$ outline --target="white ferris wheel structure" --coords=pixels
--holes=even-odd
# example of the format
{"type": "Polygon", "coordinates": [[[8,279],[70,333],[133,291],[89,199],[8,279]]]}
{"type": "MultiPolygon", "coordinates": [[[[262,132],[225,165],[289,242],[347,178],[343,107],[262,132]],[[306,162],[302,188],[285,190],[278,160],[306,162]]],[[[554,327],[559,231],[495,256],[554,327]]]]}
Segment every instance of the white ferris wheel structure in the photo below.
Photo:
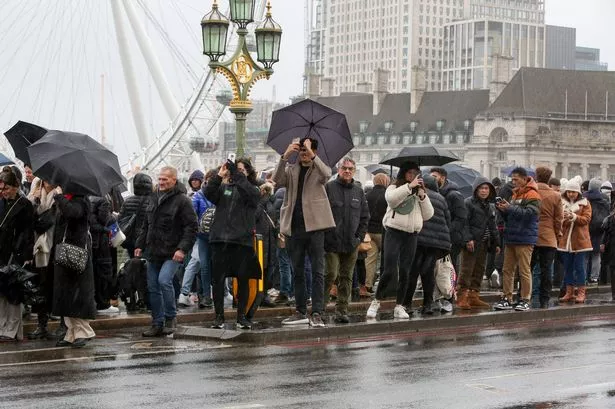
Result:
{"type": "MultiPolygon", "coordinates": [[[[219,149],[217,138],[217,125],[222,119],[230,120],[227,107],[231,97],[226,80],[209,69],[207,58],[201,55],[199,21],[211,6],[202,1],[180,0],[59,0],[52,2],[41,0],[8,0],[0,5],[0,14],[6,16],[0,24],[0,38],[10,39],[4,44],[0,43],[0,86],[5,90],[3,98],[0,94],[0,129],[4,132],[13,123],[20,119],[53,129],[66,129],[87,133],[109,146],[113,145],[122,165],[122,170],[128,178],[139,170],[151,173],[163,166],[174,166],[184,175],[194,169],[202,168],[199,155],[219,149]],[[171,26],[183,28],[186,40],[182,43],[173,38],[171,26]],[[94,56],[88,55],[94,47],[94,56]]],[[[256,23],[265,18],[266,0],[257,0],[255,10],[256,23]]],[[[230,27],[228,40],[229,48],[236,46],[238,37],[234,27],[230,27]]],[[[4,137],[0,137],[0,149],[11,158],[12,152],[4,137]]],[[[228,3],[220,10],[228,15],[228,3]]]]}

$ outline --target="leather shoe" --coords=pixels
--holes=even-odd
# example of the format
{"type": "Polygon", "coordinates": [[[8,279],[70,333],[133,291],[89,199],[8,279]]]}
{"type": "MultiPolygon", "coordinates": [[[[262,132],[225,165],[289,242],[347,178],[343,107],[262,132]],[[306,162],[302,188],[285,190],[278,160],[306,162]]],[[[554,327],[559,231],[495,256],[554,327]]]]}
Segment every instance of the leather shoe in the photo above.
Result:
{"type": "Polygon", "coordinates": [[[80,348],[85,347],[88,341],[87,339],[83,338],[78,338],[72,343],[72,347],[75,348],[80,348]]]}
{"type": "Polygon", "coordinates": [[[48,331],[46,327],[42,327],[38,326],[33,332],[27,334],[27,338],[30,340],[46,339],[49,335],[48,331]]]}
{"type": "Polygon", "coordinates": [[[66,347],[74,345],[72,343],[67,341],[63,339],[61,339],[56,343],[56,347],[66,347]]]}

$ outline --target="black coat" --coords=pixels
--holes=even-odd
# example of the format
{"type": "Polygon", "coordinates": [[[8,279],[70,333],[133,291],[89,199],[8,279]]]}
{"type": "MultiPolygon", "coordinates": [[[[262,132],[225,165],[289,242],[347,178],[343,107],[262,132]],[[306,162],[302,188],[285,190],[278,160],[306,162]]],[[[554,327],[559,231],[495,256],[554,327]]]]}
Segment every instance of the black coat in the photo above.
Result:
{"type": "MultiPolygon", "coordinates": [[[[109,229],[106,227],[113,221],[111,201],[106,198],[93,196],[89,196],[90,206],[90,216],[89,214],[90,231],[92,238],[92,245],[93,249],[108,249],[109,245],[109,229]]],[[[110,258],[110,249],[108,252],[110,258]]]]}
{"type": "Polygon", "coordinates": [[[604,232],[603,229],[604,220],[609,216],[610,210],[610,205],[600,191],[591,191],[586,193],[586,197],[591,205],[592,211],[592,215],[589,227],[590,236],[594,253],[599,251],[602,238],[604,232]]]}
{"type": "Polygon", "coordinates": [[[161,262],[172,259],[177,250],[181,250],[186,255],[190,255],[194,245],[198,228],[197,216],[193,208],[191,200],[186,196],[186,188],[178,182],[169,192],[157,192],[152,194],[147,202],[146,217],[142,231],[136,242],[136,248],[145,249],[145,258],[150,261],[161,262]]]}
{"type": "Polygon", "coordinates": [[[120,210],[118,220],[129,220],[134,214],[136,217],[133,224],[129,231],[124,231],[126,239],[122,245],[125,248],[135,248],[138,237],[142,234],[144,225],[146,220],[147,210],[149,199],[153,191],[152,179],[147,174],[136,174],[133,180],[133,189],[134,195],[127,198],[123,203],[120,210]]]}
{"type": "Polygon", "coordinates": [[[251,183],[243,174],[237,172],[232,175],[232,181],[228,184],[222,183],[222,178],[217,175],[211,178],[203,189],[204,196],[216,206],[216,212],[210,230],[210,243],[231,243],[253,247],[253,234],[256,228],[255,215],[260,199],[260,191],[257,186],[251,183]]]}
{"type": "Polygon", "coordinates": [[[386,187],[381,185],[375,185],[371,191],[365,196],[368,203],[370,218],[368,225],[368,233],[383,234],[383,224],[382,224],[388,205],[385,198],[386,187]]]}
{"type": "Polygon", "coordinates": [[[482,245],[483,237],[486,229],[490,230],[490,236],[489,251],[498,246],[500,242],[499,237],[499,233],[496,223],[497,212],[493,203],[489,203],[495,198],[495,189],[491,183],[485,178],[477,178],[473,187],[473,195],[465,200],[465,204],[467,211],[467,217],[463,232],[464,244],[474,240],[476,247],[482,245]],[[482,184],[488,184],[491,191],[490,195],[485,202],[481,200],[476,196],[476,189],[482,184]]]}
{"type": "Polygon", "coordinates": [[[367,227],[370,217],[368,204],[362,188],[353,183],[346,184],[341,181],[338,176],[338,178],[327,183],[325,187],[335,223],[335,228],[325,231],[325,251],[336,253],[350,253],[354,251],[364,238],[367,231],[367,227]]]}
{"type": "Polygon", "coordinates": [[[19,194],[14,202],[8,202],[4,199],[0,200],[3,204],[3,209],[0,213],[0,266],[6,265],[13,254],[12,263],[20,265],[27,261],[33,260],[34,233],[33,229],[35,218],[33,205],[26,197],[19,194]]]}
{"type": "Polygon", "coordinates": [[[76,196],[70,199],[61,195],[56,195],[55,199],[58,211],[54,233],[54,245],[51,255],[54,271],[53,296],[53,304],[52,311],[54,315],[86,319],[96,319],[96,304],[94,298],[94,280],[91,251],[91,241],[89,237],[88,224],[90,206],[86,197],[76,196]],[[81,273],[68,269],[53,263],[56,246],[64,241],[64,236],[66,242],[89,250],[90,257],[85,271],[81,273]]]}
{"type": "Polygon", "coordinates": [[[436,254],[436,259],[442,258],[450,252],[451,247],[450,230],[451,222],[450,213],[445,198],[440,194],[434,190],[427,189],[426,193],[434,209],[434,213],[432,217],[423,223],[423,226],[417,237],[417,245],[430,248],[436,250],[440,250],[436,254]]]}
{"type": "Polygon", "coordinates": [[[605,245],[605,250],[602,256],[602,265],[615,266],[615,213],[611,213],[604,222],[603,226],[603,235],[601,244],[605,245]]]}
{"type": "Polygon", "coordinates": [[[264,268],[275,264],[273,258],[277,256],[275,250],[277,231],[277,227],[275,224],[275,197],[273,196],[262,198],[259,203],[255,215],[256,233],[262,235],[263,239],[263,256],[264,268]]]}
{"type": "Polygon", "coordinates": [[[465,200],[463,196],[459,191],[457,185],[453,182],[447,180],[445,184],[440,189],[440,193],[446,200],[451,218],[451,229],[450,227],[452,245],[455,246],[460,247],[464,245],[463,235],[463,231],[467,216],[467,210],[464,202],[465,200]]]}

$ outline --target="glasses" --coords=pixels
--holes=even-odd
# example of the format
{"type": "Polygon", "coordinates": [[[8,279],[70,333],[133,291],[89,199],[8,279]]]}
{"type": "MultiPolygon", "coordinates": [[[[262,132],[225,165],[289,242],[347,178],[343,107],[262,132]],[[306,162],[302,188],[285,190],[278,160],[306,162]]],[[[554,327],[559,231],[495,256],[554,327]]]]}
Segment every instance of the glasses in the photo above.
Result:
{"type": "Polygon", "coordinates": [[[342,166],[341,169],[343,171],[354,171],[355,169],[354,167],[350,167],[342,166]]]}

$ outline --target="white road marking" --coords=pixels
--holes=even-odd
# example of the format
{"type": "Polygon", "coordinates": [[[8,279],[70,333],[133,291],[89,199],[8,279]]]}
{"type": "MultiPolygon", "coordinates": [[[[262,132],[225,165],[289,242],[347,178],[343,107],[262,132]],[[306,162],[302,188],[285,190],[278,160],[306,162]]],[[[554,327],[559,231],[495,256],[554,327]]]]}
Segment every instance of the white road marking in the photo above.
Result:
{"type": "Polygon", "coordinates": [[[520,376],[525,377],[529,375],[551,373],[570,371],[575,370],[582,369],[586,369],[605,366],[614,366],[615,362],[608,362],[606,363],[601,363],[586,365],[553,369],[538,370],[504,374],[495,376],[479,378],[471,379],[470,382],[479,382],[481,381],[498,379],[509,378],[520,376]]]}
{"type": "Polygon", "coordinates": [[[265,407],[265,405],[259,404],[246,404],[248,405],[230,406],[222,408],[223,409],[245,409],[260,408],[265,407]]]}

